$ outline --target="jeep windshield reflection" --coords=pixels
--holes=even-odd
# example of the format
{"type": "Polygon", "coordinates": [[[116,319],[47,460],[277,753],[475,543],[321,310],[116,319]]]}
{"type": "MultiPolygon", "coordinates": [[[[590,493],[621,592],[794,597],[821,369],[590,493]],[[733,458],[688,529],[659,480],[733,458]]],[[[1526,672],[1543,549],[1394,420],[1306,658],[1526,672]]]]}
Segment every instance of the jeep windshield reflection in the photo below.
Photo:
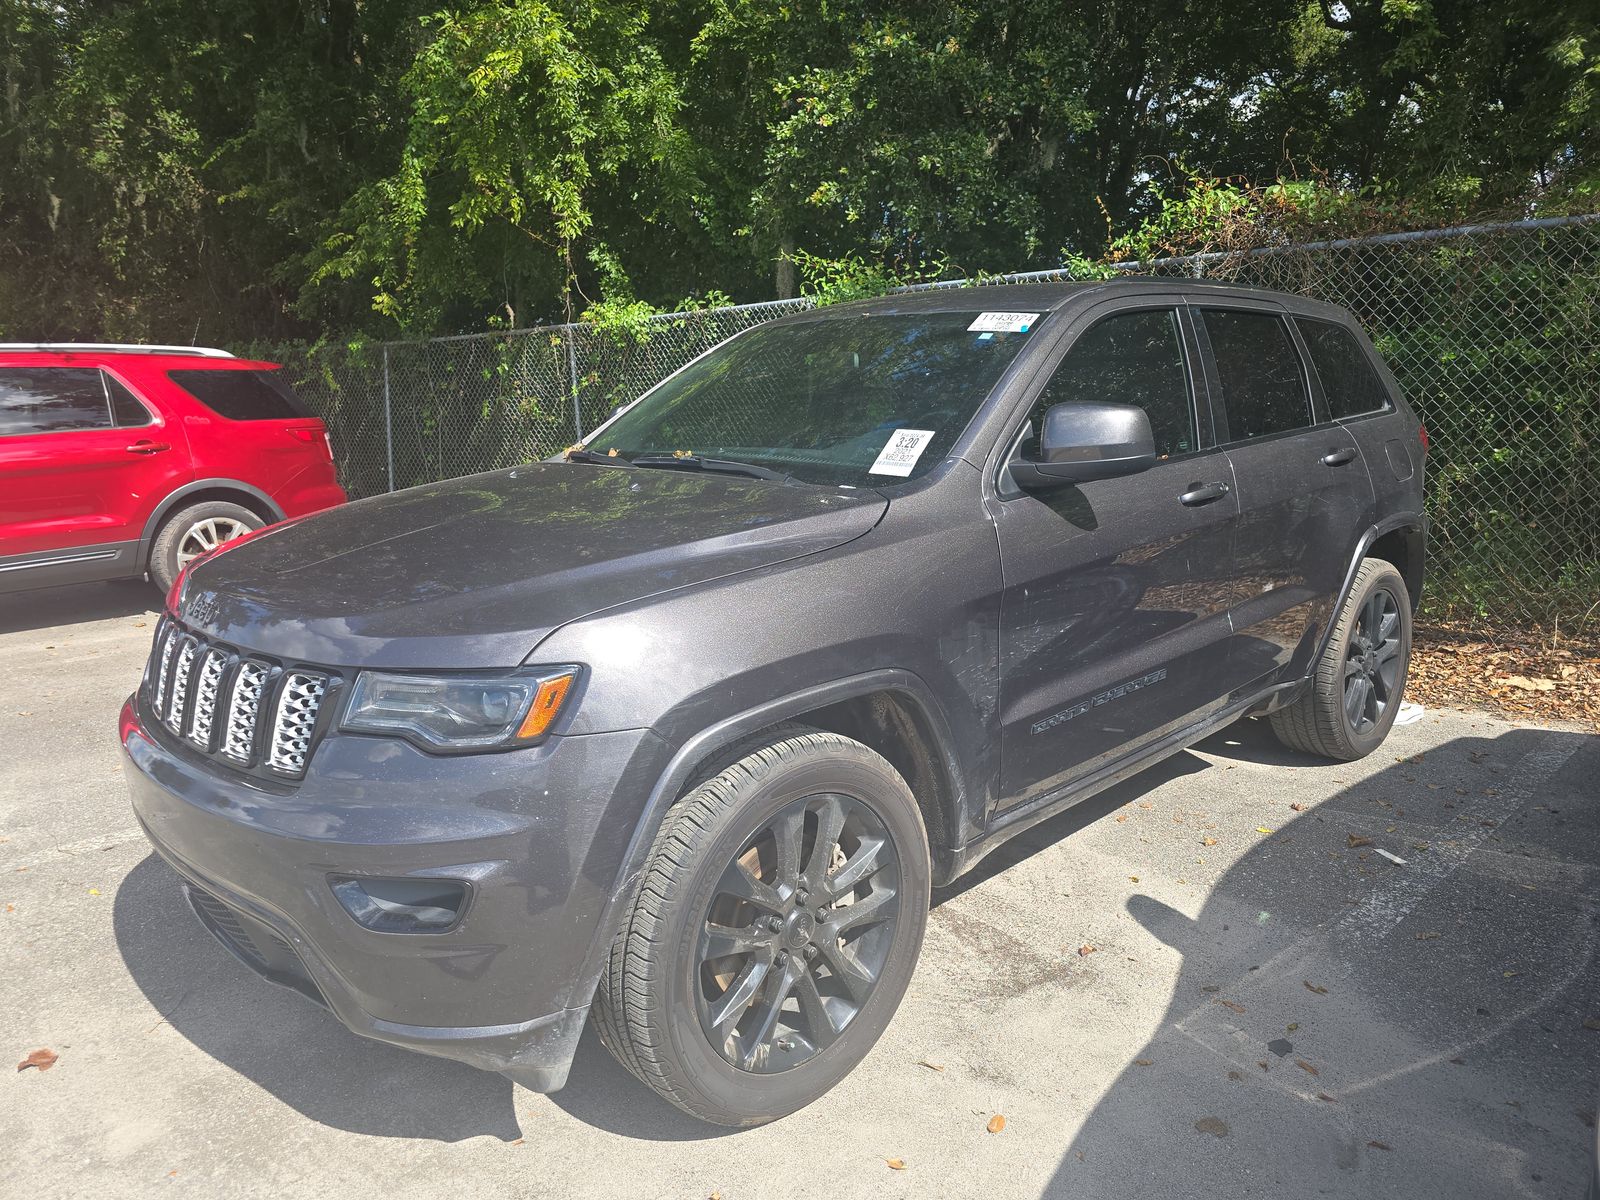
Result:
{"type": "MultiPolygon", "coordinates": [[[[1027,340],[1033,327],[1029,320],[1013,321],[1008,331],[981,328],[999,323],[971,311],[881,315],[821,315],[759,327],[722,345],[665,380],[568,456],[590,461],[609,456],[639,465],[729,470],[793,478],[812,483],[858,486],[894,484],[922,475],[943,459],[1027,340]]],[[[1030,319],[1034,314],[986,314],[1030,319]]]]}

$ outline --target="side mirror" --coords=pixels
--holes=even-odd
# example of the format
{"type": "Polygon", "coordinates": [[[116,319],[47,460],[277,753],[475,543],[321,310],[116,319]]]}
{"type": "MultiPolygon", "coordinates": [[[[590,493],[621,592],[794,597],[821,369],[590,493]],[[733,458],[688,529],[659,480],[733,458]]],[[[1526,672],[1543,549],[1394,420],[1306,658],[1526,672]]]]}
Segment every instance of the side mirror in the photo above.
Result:
{"type": "Polygon", "coordinates": [[[1052,405],[1044,414],[1037,459],[1015,459],[1008,465],[1014,481],[1022,488],[1046,488],[1132,474],[1147,469],[1157,461],[1154,439],[1147,413],[1138,406],[1098,402],[1077,402],[1052,405]]]}

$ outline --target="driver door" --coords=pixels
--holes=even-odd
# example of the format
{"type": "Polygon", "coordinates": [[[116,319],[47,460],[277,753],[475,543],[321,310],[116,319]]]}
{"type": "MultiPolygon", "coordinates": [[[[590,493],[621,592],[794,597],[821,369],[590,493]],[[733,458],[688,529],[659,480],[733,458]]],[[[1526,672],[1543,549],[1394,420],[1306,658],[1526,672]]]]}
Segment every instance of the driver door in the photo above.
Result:
{"type": "Polygon", "coordinates": [[[1135,474],[1028,492],[1003,487],[993,502],[1003,569],[1001,628],[1001,810],[1038,801],[1220,706],[1225,698],[1238,505],[1231,465],[1225,453],[1215,448],[1194,338],[1182,303],[1139,298],[1092,320],[1073,340],[1032,403],[1028,425],[1017,433],[1018,453],[1028,458],[1045,410],[1055,403],[1091,400],[1139,405],[1150,418],[1158,456],[1157,464],[1135,474]]]}

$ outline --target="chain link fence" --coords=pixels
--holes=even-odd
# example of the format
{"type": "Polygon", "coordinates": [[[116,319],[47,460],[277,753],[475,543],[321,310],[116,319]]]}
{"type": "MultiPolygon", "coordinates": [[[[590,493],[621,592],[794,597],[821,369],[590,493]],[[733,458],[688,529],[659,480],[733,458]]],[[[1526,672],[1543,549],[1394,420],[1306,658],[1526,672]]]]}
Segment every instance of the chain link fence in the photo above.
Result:
{"type": "MultiPolygon", "coordinates": [[[[1209,278],[1300,293],[1346,306],[1363,322],[1429,429],[1430,570],[1425,615],[1494,636],[1527,632],[1593,634],[1600,628],[1600,252],[1599,214],[1181,257],[1118,266],[1124,272],[1209,278]]],[[[634,334],[578,324],[286,355],[286,366],[307,403],[328,421],[344,485],[354,498],[555,455],[667,374],[736,332],[812,306],[802,299],[652,317],[634,334]]],[[[1061,270],[985,279],[991,285],[1072,279],[1061,270]]]]}

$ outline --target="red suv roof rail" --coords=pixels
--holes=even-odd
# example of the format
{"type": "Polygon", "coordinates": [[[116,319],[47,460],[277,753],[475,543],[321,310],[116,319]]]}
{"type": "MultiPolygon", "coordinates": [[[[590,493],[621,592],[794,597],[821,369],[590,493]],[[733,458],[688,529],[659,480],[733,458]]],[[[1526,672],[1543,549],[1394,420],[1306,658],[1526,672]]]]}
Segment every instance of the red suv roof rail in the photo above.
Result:
{"type": "Polygon", "coordinates": [[[40,342],[32,343],[16,342],[12,343],[0,343],[0,352],[57,352],[61,353],[84,352],[104,353],[108,352],[174,355],[187,355],[215,358],[234,358],[231,353],[218,348],[190,346],[103,343],[40,342]]]}

